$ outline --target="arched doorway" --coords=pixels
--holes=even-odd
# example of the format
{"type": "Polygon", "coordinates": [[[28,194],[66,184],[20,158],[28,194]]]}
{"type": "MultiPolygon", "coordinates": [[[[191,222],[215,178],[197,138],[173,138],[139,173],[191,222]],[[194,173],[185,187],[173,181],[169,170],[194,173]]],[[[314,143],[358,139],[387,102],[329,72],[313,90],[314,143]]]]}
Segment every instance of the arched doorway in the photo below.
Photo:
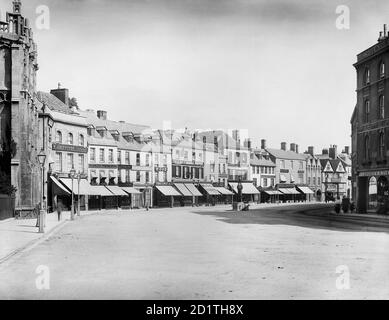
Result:
{"type": "Polygon", "coordinates": [[[374,210],[376,209],[378,205],[377,200],[377,180],[375,177],[371,177],[369,180],[369,188],[368,205],[368,209],[372,210],[373,208],[374,210]]]}
{"type": "Polygon", "coordinates": [[[389,187],[388,180],[386,177],[382,176],[378,178],[377,185],[377,201],[378,207],[384,207],[387,202],[388,202],[389,198],[389,187]]]}

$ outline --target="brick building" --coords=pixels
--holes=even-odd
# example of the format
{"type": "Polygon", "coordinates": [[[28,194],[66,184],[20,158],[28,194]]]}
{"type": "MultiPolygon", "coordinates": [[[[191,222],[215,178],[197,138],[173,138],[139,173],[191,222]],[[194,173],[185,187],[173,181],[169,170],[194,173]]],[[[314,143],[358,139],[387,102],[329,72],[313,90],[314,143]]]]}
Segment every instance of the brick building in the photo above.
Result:
{"type": "Polygon", "coordinates": [[[6,177],[2,184],[12,185],[17,189],[15,202],[16,210],[24,210],[31,211],[41,200],[41,169],[37,158],[38,152],[38,112],[36,104],[36,73],[38,69],[37,58],[37,49],[28,20],[21,15],[21,1],[13,1],[13,11],[6,14],[6,21],[0,21],[0,143],[1,164],[0,169],[3,177],[6,177]]]}
{"type": "Polygon", "coordinates": [[[357,208],[359,212],[365,212],[370,209],[376,211],[386,212],[388,208],[389,192],[389,165],[388,161],[389,155],[388,145],[389,145],[388,133],[389,123],[388,115],[389,113],[387,100],[389,89],[388,72],[387,67],[389,63],[389,35],[384,25],[384,31],[380,33],[378,42],[357,56],[357,61],[354,65],[357,76],[357,102],[351,119],[352,135],[353,192],[356,196],[357,208]]]}

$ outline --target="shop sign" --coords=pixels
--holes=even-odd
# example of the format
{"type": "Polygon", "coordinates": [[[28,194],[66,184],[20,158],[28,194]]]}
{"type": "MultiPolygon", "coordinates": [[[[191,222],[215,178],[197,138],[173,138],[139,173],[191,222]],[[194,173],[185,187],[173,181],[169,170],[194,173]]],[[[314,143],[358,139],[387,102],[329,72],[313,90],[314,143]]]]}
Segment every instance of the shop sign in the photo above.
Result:
{"type": "Polygon", "coordinates": [[[59,151],[71,152],[78,153],[88,153],[88,148],[80,146],[72,145],[68,145],[56,143],[53,143],[52,146],[52,150],[59,151]]]}
{"type": "Polygon", "coordinates": [[[389,174],[389,170],[384,170],[380,171],[374,171],[364,172],[360,172],[359,175],[361,177],[380,176],[388,176],[389,174]]]}

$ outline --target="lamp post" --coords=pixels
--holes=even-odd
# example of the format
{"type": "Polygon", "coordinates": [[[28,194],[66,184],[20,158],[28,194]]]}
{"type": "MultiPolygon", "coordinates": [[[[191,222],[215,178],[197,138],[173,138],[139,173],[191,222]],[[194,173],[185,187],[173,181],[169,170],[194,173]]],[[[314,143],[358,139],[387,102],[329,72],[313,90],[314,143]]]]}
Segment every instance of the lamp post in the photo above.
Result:
{"type": "Polygon", "coordinates": [[[80,171],[78,171],[77,177],[78,183],[78,187],[77,204],[77,216],[80,216],[80,186],[81,176],[82,176],[80,171]]]}
{"type": "Polygon", "coordinates": [[[39,225],[39,233],[44,233],[45,221],[45,213],[44,194],[45,189],[44,187],[45,183],[44,172],[44,166],[46,159],[46,155],[43,149],[42,147],[42,149],[38,155],[37,154],[38,161],[41,166],[42,182],[42,189],[41,202],[40,211],[38,219],[39,225]]]}
{"type": "Polygon", "coordinates": [[[70,171],[69,175],[71,179],[72,184],[71,197],[71,220],[74,220],[74,190],[74,180],[76,173],[76,172],[74,168],[73,167],[70,171]]]}

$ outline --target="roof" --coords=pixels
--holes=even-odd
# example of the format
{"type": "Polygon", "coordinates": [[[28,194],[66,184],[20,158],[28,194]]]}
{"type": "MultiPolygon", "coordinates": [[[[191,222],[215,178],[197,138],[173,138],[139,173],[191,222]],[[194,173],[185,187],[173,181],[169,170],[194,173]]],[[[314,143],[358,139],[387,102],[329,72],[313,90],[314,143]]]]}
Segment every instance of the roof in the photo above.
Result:
{"type": "Polygon", "coordinates": [[[131,132],[135,134],[139,133],[150,132],[150,127],[145,125],[131,124],[132,123],[114,121],[110,120],[103,120],[97,117],[97,115],[94,110],[79,110],[78,113],[86,117],[88,123],[96,127],[100,126],[105,127],[110,131],[115,130],[120,133],[127,132],[131,132]]]}
{"type": "Polygon", "coordinates": [[[297,160],[306,160],[306,155],[298,153],[291,151],[286,151],[278,149],[271,149],[267,148],[266,150],[268,153],[276,158],[282,159],[297,160]]]}
{"type": "Polygon", "coordinates": [[[77,115],[71,108],[60,100],[55,96],[53,94],[40,91],[38,91],[37,94],[37,98],[40,103],[46,105],[50,110],[57,111],[68,114],[72,114],[77,115]]]}
{"type": "Polygon", "coordinates": [[[326,167],[327,163],[329,162],[333,171],[336,172],[339,165],[341,163],[344,169],[346,168],[344,167],[348,165],[343,161],[340,159],[322,159],[320,160],[323,171],[327,168],[326,167]]]}
{"type": "Polygon", "coordinates": [[[243,145],[239,143],[232,137],[229,134],[222,130],[211,130],[209,131],[205,131],[197,132],[195,133],[197,141],[201,142],[203,141],[203,137],[206,137],[206,142],[209,143],[213,143],[214,141],[214,137],[217,137],[217,139],[219,150],[224,149],[243,150],[247,150],[247,148],[243,146],[243,145]]]}
{"type": "Polygon", "coordinates": [[[258,154],[254,153],[253,155],[252,153],[252,157],[250,160],[250,165],[263,166],[271,167],[275,167],[276,166],[274,162],[269,159],[262,158],[258,157],[258,154]]]}

